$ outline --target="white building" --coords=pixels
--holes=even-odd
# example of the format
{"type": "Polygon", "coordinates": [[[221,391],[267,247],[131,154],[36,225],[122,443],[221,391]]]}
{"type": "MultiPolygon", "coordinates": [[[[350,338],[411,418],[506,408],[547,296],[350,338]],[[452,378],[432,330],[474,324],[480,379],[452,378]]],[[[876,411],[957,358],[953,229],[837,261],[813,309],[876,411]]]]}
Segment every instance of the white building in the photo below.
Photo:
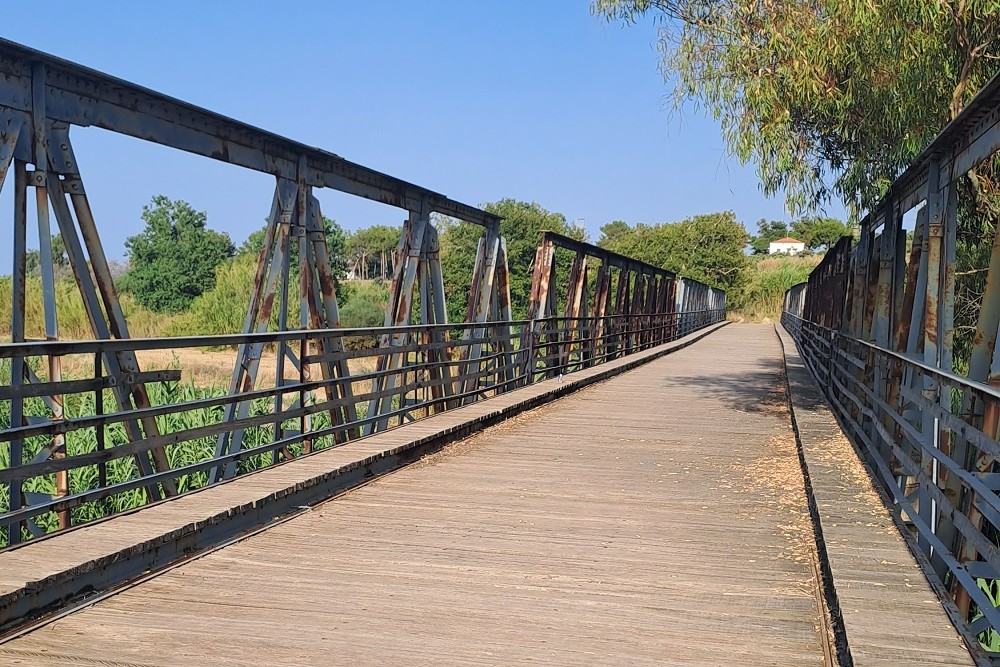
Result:
{"type": "Polygon", "coordinates": [[[784,237],[769,243],[769,254],[774,254],[778,253],[787,254],[794,254],[805,251],[805,243],[794,238],[790,237],[784,237]]]}

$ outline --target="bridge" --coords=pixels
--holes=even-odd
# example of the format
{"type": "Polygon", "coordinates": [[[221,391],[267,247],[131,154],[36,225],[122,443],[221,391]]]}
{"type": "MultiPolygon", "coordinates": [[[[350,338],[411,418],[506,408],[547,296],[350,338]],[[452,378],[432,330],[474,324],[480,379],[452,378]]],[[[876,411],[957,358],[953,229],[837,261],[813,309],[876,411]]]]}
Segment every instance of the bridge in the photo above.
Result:
{"type": "Polygon", "coordinates": [[[0,658],[13,665],[593,664],[988,665],[996,663],[999,488],[994,467],[1000,399],[991,362],[1000,318],[1000,281],[989,279],[967,374],[955,372],[954,298],[958,179],[995,151],[1000,84],[994,80],[894,185],[862,226],[860,242],[842,238],[805,283],[788,290],[781,325],[727,322],[725,293],[695,280],[552,232],[540,236],[525,319],[514,320],[501,219],[436,192],[177,100],[10,42],[0,41],[0,183],[14,173],[12,342],[0,344],[7,420],[0,431],[0,658]],[[91,125],[273,175],[275,197],[242,333],[149,339],[130,338],[70,138],[71,127],[91,125]],[[318,202],[319,187],[366,197],[406,211],[384,327],[342,328],[318,202]],[[449,324],[433,212],[482,226],[465,322],[449,324]],[[93,331],[93,340],[59,340],[50,243],[50,215],[62,236],[93,331]],[[169,354],[186,361],[201,350],[224,350],[233,370],[227,392],[183,392],[193,370],[146,363],[169,354]],[[39,233],[45,340],[25,336],[28,191],[39,233]],[[918,208],[913,249],[905,259],[905,215],[918,208]],[[297,295],[288,259],[294,243],[299,249],[297,295]]]}

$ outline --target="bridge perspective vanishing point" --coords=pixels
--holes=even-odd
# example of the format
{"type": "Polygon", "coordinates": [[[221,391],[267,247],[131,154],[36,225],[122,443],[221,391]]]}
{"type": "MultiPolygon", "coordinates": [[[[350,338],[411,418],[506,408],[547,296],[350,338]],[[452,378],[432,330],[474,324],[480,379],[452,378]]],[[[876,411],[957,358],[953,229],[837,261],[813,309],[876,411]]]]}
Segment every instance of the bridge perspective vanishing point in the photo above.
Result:
{"type": "Polygon", "coordinates": [[[0,188],[11,171],[14,191],[12,342],[0,344],[0,427],[0,665],[654,664],[659,665],[990,665],[999,618],[990,585],[1000,576],[996,458],[1000,392],[988,384],[1000,315],[1000,285],[990,279],[967,378],[953,372],[956,179],[994,152],[1000,111],[995,80],[892,187],[879,209],[865,220],[859,244],[843,238],[809,279],[786,294],[782,326],[726,322],[726,294],[689,278],[549,231],[538,240],[526,320],[513,320],[506,244],[495,215],[339,157],[8,41],[0,41],[0,188]],[[274,195],[243,330],[229,335],[136,339],[129,332],[70,138],[72,126],[101,128],[272,175],[274,195]],[[335,189],[406,210],[383,328],[342,328],[316,189],[335,189]],[[434,212],[482,226],[465,322],[449,324],[434,212]],[[190,369],[139,367],[149,352],[232,351],[233,373],[225,394],[178,392],[190,369]],[[60,340],[50,237],[55,222],[93,329],[93,340],[60,340]],[[39,240],[45,340],[26,339],[26,256],[30,191],[39,240]],[[909,263],[903,256],[902,215],[923,202],[909,263]],[[292,247],[301,259],[292,276],[292,247]]]}

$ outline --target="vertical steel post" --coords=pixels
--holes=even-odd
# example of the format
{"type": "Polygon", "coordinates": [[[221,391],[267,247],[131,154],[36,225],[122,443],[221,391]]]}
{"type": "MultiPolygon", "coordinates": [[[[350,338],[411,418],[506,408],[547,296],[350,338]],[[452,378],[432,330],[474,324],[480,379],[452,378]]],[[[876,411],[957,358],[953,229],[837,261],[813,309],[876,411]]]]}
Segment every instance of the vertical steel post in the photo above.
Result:
{"type": "MultiPolygon", "coordinates": [[[[15,173],[14,210],[14,259],[12,281],[12,312],[11,339],[14,344],[25,341],[26,258],[27,194],[27,176],[25,164],[22,160],[14,160],[15,173]]],[[[15,511],[22,506],[22,480],[16,477],[8,484],[8,500],[10,511],[15,511]]],[[[15,469],[23,464],[23,442],[21,438],[14,438],[9,443],[9,465],[15,469]]],[[[11,384],[15,389],[22,384],[24,377],[24,358],[16,355],[11,362],[11,384]]],[[[11,400],[11,427],[15,428],[24,425],[23,398],[16,396],[11,400]]],[[[8,544],[18,544],[21,540],[21,522],[8,524],[8,544]]]]}

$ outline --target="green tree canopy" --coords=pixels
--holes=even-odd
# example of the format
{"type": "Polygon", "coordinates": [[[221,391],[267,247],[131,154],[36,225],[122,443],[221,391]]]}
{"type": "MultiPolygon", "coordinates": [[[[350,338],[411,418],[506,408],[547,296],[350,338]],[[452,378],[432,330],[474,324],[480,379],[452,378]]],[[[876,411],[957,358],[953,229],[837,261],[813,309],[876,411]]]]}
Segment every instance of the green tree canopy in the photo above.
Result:
{"type": "Polygon", "coordinates": [[[627,233],[630,229],[629,225],[625,222],[620,220],[615,220],[600,227],[601,237],[597,244],[604,248],[607,243],[611,243],[618,237],[623,234],[627,233]]]}
{"type": "Polygon", "coordinates": [[[722,212],[695,216],[679,222],[650,225],[639,224],[612,238],[603,238],[599,244],[615,252],[635,258],[730,292],[737,292],[742,286],[749,260],[744,251],[750,239],[745,229],[737,220],[733,212],[722,212]]]}
{"type": "MultiPolygon", "coordinates": [[[[507,245],[513,318],[520,319],[526,317],[530,294],[533,263],[542,230],[550,230],[581,240],[586,240],[584,231],[567,223],[564,215],[549,211],[537,204],[502,198],[499,202],[486,204],[483,209],[502,217],[501,232],[507,245]]],[[[484,229],[480,226],[447,218],[438,218],[438,225],[441,233],[442,267],[450,322],[465,322],[478,241],[484,229]]],[[[565,276],[568,270],[564,267],[560,275],[565,276]]]]}
{"type": "Polygon", "coordinates": [[[157,195],[143,208],[142,217],[146,227],[140,234],[126,238],[125,245],[130,267],[128,272],[121,280],[121,288],[134,294],[136,300],[145,307],[157,312],[178,312],[187,308],[196,297],[215,286],[215,269],[235,251],[229,235],[208,229],[206,213],[194,210],[186,201],[173,201],[162,195],[157,195]]]}
{"type": "Polygon", "coordinates": [[[843,222],[835,218],[817,216],[800,218],[792,223],[792,235],[805,243],[808,248],[813,250],[826,249],[832,246],[844,236],[851,236],[852,228],[843,222]]]}
{"type": "MultiPolygon", "coordinates": [[[[346,275],[347,265],[347,238],[344,231],[336,221],[324,216],[323,221],[332,273],[334,277],[338,300],[343,298],[341,283],[346,275]]],[[[251,233],[237,251],[237,255],[259,255],[264,244],[266,233],[266,223],[265,226],[251,233]]],[[[297,275],[299,264],[299,244],[292,238],[290,245],[289,261],[291,280],[297,275]]]]}
{"type": "Polygon", "coordinates": [[[610,20],[632,22],[651,16],[659,23],[663,75],[674,84],[675,103],[694,102],[721,121],[724,140],[740,160],[756,163],[765,194],[785,193],[793,214],[822,204],[836,193],[857,210],[875,203],[898,172],[915,157],[1000,66],[1000,4],[993,0],[826,0],[779,2],[745,2],[738,0],[592,0],[592,11],[610,20]]]}
{"type": "Polygon", "coordinates": [[[754,254],[769,254],[769,243],[790,235],[787,223],[783,221],[760,219],[757,223],[758,232],[756,236],[751,237],[751,247],[754,254]]]}
{"type": "Polygon", "coordinates": [[[352,233],[347,237],[346,246],[346,252],[349,259],[355,263],[357,273],[360,278],[380,277],[384,280],[391,278],[394,266],[395,252],[401,236],[402,231],[401,227],[386,225],[374,225],[369,227],[360,229],[352,233]]]}

